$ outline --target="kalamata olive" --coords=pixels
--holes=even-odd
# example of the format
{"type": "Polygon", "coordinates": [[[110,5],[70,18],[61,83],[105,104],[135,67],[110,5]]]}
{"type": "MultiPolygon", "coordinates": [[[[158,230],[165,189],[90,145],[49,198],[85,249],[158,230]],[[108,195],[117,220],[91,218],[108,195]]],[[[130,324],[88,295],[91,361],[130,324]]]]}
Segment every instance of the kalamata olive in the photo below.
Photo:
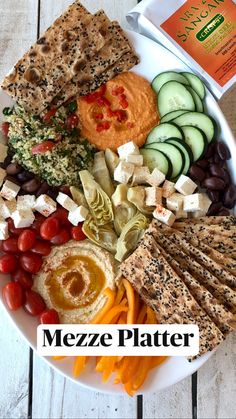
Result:
{"type": "Polygon", "coordinates": [[[218,213],[219,216],[226,216],[230,215],[230,211],[228,209],[224,208],[222,208],[218,213]]]}
{"type": "Polygon", "coordinates": [[[49,189],[49,184],[48,186],[47,182],[43,182],[37,191],[36,196],[37,197],[43,194],[47,194],[47,193],[49,189]]]}
{"type": "Polygon", "coordinates": [[[209,170],[212,176],[216,176],[223,179],[225,175],[224,170],[224,169],[217,164],[211,164],[209,168],[209,170]]]}
{"type": "Polygon", "coordinates": [[[28,181],[33,179],[35,175],[27,171],[24,171],[20,173],[17,175],[17,179],[18,178],[20,182],[24,183],[28,181]]]}
{"type": "Polygon", "coordinates": [[[9,164],[11,164],[12,158],[12,156],[8,155],[7,154],[6,158],[5,158],[3,163],[2,164],[2,168],[6,169],[9,164]]]}
{"type": "Polygon", "coordinates": [[[212,176],[207,178],[202,182],[202,186],[207,189],[212,190],[219,190],[217,191],[223,190],[225,189],[225,185],[226,186],[224,181],[218,177],[214,176],[212,176]]]}
{"type": "Polygon", "coordinates": [[[26,192],[31,193],[33,193],[37,191],[41,184],[39,180],[35,178],[31,180],[27,182],[26,182],[22,185],[22,189],[26,192]]]}
{"type": "Polygon", "coordinates": [[[201,159],[203,160],[200,160],[196,162],[197,166],[201,167],[202,169],[206,169],[208,167],[209,163],[210,162],[206,159],[201,159]]]}
{"type": "Polygon", "coordinates": [[[223,198],[223,202],[224,206],[230,209],[233,208],[236,202],[236,186],[231,184],[232,185],[228,186],[224,193],[223,198]]]}
{"type": "Polygon", "coordinates": [[[16,185],[20,186],[21,184],[18,179],[18,178],[12,175],[7,175],[5,178],[5,180],[7,180],[11,182],[16,184],[16,185]]]}
{"type": "Polygon", "coordinates": [[[56,199],[58,195],[58,189],[56,188],[50,188],[47,194],[49,196],[54,200],[56,200],[56,199]]]}
{"type": "Polygon", "coordinates": [[[221,167],[223,167],[225,164],[225,160],[222,160],[216,153],[213,158],[213,163],[217,164],[221,167]]]}
{"type": "Polygon", "coordinates": [[[216,203],[212,203],[208,210],[207,215],[208,216],[217,215],[218,213],[222,208],[222,202],[218,202],[216,203]]]}
{"type": "Polygon", "coordinates": [[[204,159],[208,159],[214,155],[215,151],[215,143],[211,143],[213,144],[210,144],[206,152],[204,157],[206,158],[204,159]]]}
{"type": "Polygon", "coordinates": [[[189,173],[191,178],[196,181],[202,182],[205,178],[206,175],[205,174],[204,170],[200,167],[196,166],[198,165],[194,165],[190,167],[189,173]]]}
{"type": "Polygon", "coordinates": [[[207,193],[210,199],[213,203],[219,202],[220,198],[220,195],[218,191],[207,190],[207,193]]]}
{"type": "Polygon", "coordinates": [[[224,173],[224,176],[223,174],[222,178],[225,182],[226,184],[227,185],[231,183],[231,178],[229,173],[227,169],[223,169],[224,173]]]}
{"type": "Polygon", "coordinates": [[[7,174],[11,175],[15,175],[19,173],[23,170],[21,166],[17,163],[12,163],[8,165],[6,169],[7,174]]]}
{"type": "Polygon", "coordinates": [[[59,187],[59,191],[71,197],[71,194],[69,186],[64,185],[59,187]]]}
{"type": "Polygon", "coordinates": [[[226,144],[221,141],[220,141],[216,143],[216,151],[219,156],[222,160],[229,160],[231,158],[231,154],[229,149],[226,144]]]}

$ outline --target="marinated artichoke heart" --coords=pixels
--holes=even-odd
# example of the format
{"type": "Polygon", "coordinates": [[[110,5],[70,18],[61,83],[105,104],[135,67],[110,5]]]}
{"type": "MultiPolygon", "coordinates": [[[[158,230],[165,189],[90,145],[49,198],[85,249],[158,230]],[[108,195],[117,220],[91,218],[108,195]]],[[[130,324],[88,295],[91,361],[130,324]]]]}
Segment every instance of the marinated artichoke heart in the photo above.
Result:
{"type": "Polygon", "coordinates": [[[125,226],[122,231],[120,236],[117,242],[117,251],[115,257],[115,259],[121,262],[134,250],[137,245],[138,241],[140,240],[143,235],[146,228],[147,228],[148,222],[147,218],[142,214],[139,211],[125,226]]]}
{"type": "Polygon", "coordinates": [[[93,175],[95,179],[109,197],[111,197],[114,192],[114,186],[112,182],[105,158],[105,155],[103,151],[99,151],[101,152],[97,152],[94,156],[94,163],[92,171],[93,175]]]}
{"type": "Polygon", "coordinates": [[[84,195],[82,191],[78,188],[74,186],[73,186],[69,188],[73,199],[78,206],[85,206],[83,207],[88,208],[88,205],[84,195]]]}
{"type": "Polygon", "coordinates": [[[150,216],[153,212],[154,207],[149,207],[147,206],[145,201],[146,197],[145,188],[142,186],[134,186],[136,187],[129,188],[127,194],[127,198],[129,202],[136,206],[139,211],[145,215],[150,216]]]}
{"type": "Polygon", "coordinates": [[[128,222],[129,220],[133,218],[137,211],[136,207],[130,202],[127,199],[127,195],[128,189],[127,185],[123,184],[119,184],[116,189],[116,190],[112,196],[112,201],[114,212],[114,227],[118,235],[120,235],[124,227],[128,222]]]}
{"type": "Polygon", "coordinates": [[[105,225],[99,226],[96,224],[96,220],[92,217],[90,217],[84,222],[83,227],[83,231],[86,236],[94,243],[103,248],[114,254],[116,253],[117,247],[117,241],[118,239],[116,234],[115,233],[111,224],[107,224],[105,225]]]}
{"type": "Polygon", "coordinates": [[[110,149],[108,147],[105,151],[105,158],[107,166],[109,170],[111,176],[114,177],[114,172],[116,167],[118,166],[119,162],[119,158],[117,154],[110,149]]]}
{"type": "Polygon", "coordinates": [[[85,197],[92,215],[95,219],[98,226],[108,224],[113,221],[114,217],[113,212],[111,200],[98,183],[94,179],[88,170],[84,170],[79,172],[81,182],[83,187],[85,197]]]}

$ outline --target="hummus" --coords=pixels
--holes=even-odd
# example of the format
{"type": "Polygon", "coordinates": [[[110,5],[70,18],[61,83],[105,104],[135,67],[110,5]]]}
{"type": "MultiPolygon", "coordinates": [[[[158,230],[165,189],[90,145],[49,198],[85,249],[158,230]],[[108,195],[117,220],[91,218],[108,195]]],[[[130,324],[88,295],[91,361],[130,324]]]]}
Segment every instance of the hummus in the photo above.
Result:
{"type": "Polygon", "coordinates": [[[56,309],[58,311],[61,323],[90,323],[96,314],[105,303],[106,298],[103,294],[104,289],[108,287],[114,290],[115,284],[116,265],[112,255],[106,251],[93,244],[87,240],[80,242],[72,241],[59,247],[55,247],[50,254],[45,260],[40,272],[34,277],[34,288],[44,299],[48,307],[56,309]]]}
{"type": "Polygon", "coordinates": [[[87,96],[78,99],[78,110],[82,135],[99,149],[102,150],[109,148],[115,151],[121,145],[126,143],[131,140],[135,142],[140,148],[145,142],[148,134],[153,127],[157,125],[159,121],[159,117],[157,109],[157,101],[156,96],[151,87],[149,82],[142,77],[131,72],[125,72],[112,79],[95,92],[87,96]]]}

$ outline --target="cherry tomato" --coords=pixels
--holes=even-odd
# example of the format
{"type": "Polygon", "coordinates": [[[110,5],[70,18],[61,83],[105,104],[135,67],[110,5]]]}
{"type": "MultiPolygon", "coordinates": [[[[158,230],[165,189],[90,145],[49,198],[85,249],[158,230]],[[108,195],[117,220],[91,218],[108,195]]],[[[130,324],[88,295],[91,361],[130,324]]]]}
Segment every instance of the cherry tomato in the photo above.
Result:
{"type": "Polygon", "coordinates": [[[42,258],[38,255],[30,252],[23,253],[25,254],[20,255],[20,264],[23,269],[27,272],[32,273],[30,274],[35,274],[39,271],[41,267],[43,262],[42,258]]]}
{"type": "Polygon", "coordinates": [[[79,122],[78,116],[77,115],[73,113],[74,114],[72,114],[67,117],[66,124],[68,128],[69,129],[71,130],[77,127],[79,122]]]}
{"type": "Polygon", "coordinates": [[[35,155],[45,153],[48,151],[50,151],[54,148],[56,144],[54,142],[50,141],[45,141],[41,143],[34,146],[31,151],[33,155],[35,155]]]}
{"type": "Polygon", "coordinates": [[[40,230],[41,226],[45,220],[46,219],[43,215],[39,214],[37,215],[36,216],[35,220],[31,226],[31,228],[37,232],[39,234],[40,234],[40,230]]]}
{"type": "Polygon", "coordinates": [[[60,323],[59,316],[57,311],[53,309],[46,309],[40,316],[40,323],[43,324],[58,324],[60,323]]]}
{"type": "Polygon", "coordinates": [[[50,217],[44,221],[41,226],[40,230],[40,234],[42,238],[46,240],[50,240],[59,233],[60,227],[59,220],[55,217],[50,217]]]}
{"type": "Polygon", "coordinates": [[[11,253],[16,254],[14,253],[19,253],[18,242],[18,238],[16,237],[10,237],[2,242],[2,246],[1,246],[3,251],[7,253],[11,253]]]}
{"type": "Polygon", "coordinates": [[[10,218],[7,220],[8,224],[8,228],[11,234],[12,233],[14,235],[19,235],[26,229],[22,228],[15,228],[14,221],[10,218]]]}
{"type": "Polygon", "coordinates": [[[35,244],[37,235],[36,232],[30,229],[25,229],[20,235],[18,239],[18,247],[21,252],[25,252],[31,249],[34,245],[35,244]]]}
{"type": "Polygon", "coordinates": [[[46,306],[46,305],[42,297],[36,292],[31,290],[27,290],[25,293],[26,297],[26,302],[25,300],[24,308],[26,312],[33,316],[37,316],[39,315],[45,310],[46,306]]]}
{"type": "Polygon", "coordinates": [[[50,243],[42,240],[37,240],[34,245],[31,249],[31,253],[32,252],[42,256],[47,256],[49,255],[51,251],[51,247],[50,243]]]}
{"type": "Polygon", "coordinates": [[[31,289],[33,282],[32,276],[27,272],[20,268],[18,270],[14,272],[11,276],[13,281],[20,283],[21,286],[25,289],[31,289]]]}
{"type": "Polygon", "coordinates": [[[15,311],[21,307],[22,306],[24,297],[22,288],[19,282],[10,282],[4,286],[2,292],[3,298],[7,306],[11,311],[15,311]]]}
{"type": "Polygon", "coordinates": [[[7,254],[0,257],[0,272],[6,274],[14,272],[17,269],[18,265],[18,261],[15,255],[9,254],[7,254]]]}
{"type": "Polygon", "coordinates": [[[8,137],[9,130],[10,124],[7,122],[3,122],[1,126],[1,129],[4,136],[8,137]]]}
{"type": "Polygon", "coordinates": [[[69,231],[66,229],[61,229],[61,231],[51,239],[51,243],[55,245],[61,245],[66,243],[71,239],[69,231]]]}
{"type": "Polygon", "coordinates": [[[76,227],[72,227],[71,230],[71,235],[73,239],[73,240],[77,241],[81,241],[86,239],[86,237],[82,230],[82,225],[80,225],[76,227]]]}
{"type": "Polygon", "coordinates": [[[60,207],[49,217],[52,218],[57,218],[62,226],[71,226],[71,224],[69,220],[68,219],[68,211],[65,209],[61,207],[60,207]]]}
{"type": "Polygon", "coordinates": [[[51,122],[51,118],[54,117],[57,111],[57,109],[55,108],[53,108],[49,110],[44,114],[43,119],[43,120],[45,123],[49,123],[51,122]]]}

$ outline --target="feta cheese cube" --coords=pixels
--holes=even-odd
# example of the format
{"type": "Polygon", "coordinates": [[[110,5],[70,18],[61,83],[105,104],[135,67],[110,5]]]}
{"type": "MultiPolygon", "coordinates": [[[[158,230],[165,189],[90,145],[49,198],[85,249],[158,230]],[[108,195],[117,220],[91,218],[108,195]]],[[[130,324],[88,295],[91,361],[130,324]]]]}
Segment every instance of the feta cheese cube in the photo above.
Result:
{"type": "Polygon", "coordinates": [[[64,208],[69,211],[72,211],[76,209],[78,205],[67,195],[61,192],[59,192],[58,197],[57,195],[56,201],[64,208]]]}
{"type": "Polygon", "coordinates": [[[7,200],[11,201],[12,200],[16,197],[20,189],[20,186],[8,180],[6,180],[1,190],[0,195],[7,200]]]}
{"type": "Polygon", "coordinates": [[[155,168],[151,174],[148,179],[148,183],[153,186],[157,186],[161,185],[164,181],[165,179],[165,175],[160,171],[156,168],[155,168]]]}
{"type": "Polygon", "coordinates": [[[3,182],[5,177],[6,177],[6,170],[5,170],[1,168],[0,169],[0,186],[1,186],[3,182]]]}
{"type": "Polygon", "coordinates": [[[130,141],[125,144],[121,145],[117,150],[119,157],[123,160],[125,160],[128,155],[138,155],[139,153],[139,149],[137,145],[132,141],[130,141]]]}
{"type": "Polygon", "coordinates": [[[148,206],[152,206],[161,205],[162,203],[162,188],[161,188],[153,186],[151,187],[147,187],[145,188],[146,198],[146,205],[148,206]]]}
{"type": "Polygon", "coordinates": [[[148,167],[144,166],[142,167],[135,167],[134,170],[132,181],[132,185],[137,185],[144,184],[148,183],[148,179],[150,175],[150,171],[148,167]]]}
{"type": "Polygon", "coordinates": [[[164,198],[167,198],[172,195],[175,191],[175,184],[173,182],[166,180],[165,181],[162,187],[162,194],[164,198]]]}
{"type": "Polygon", "coordinates": [[[0,240],[5,240],[9,238],[8,227],[8,223],[6,221],[2,220],[0,220],[0,240]]]}
{"type": "Polygon", "coordinates": [[[189,195],[193,194],[193,193],[197,187],[197,184],[194,182],[188,177],[182,174],[179,178],[175,185],[175,189],[182,194],[186,196],[189,195]]]}
{"type": "Polygon", "coordinates": [[[4,219],[5,219],[9,218],[11,214],[9,209],[6,204],[6,203],[2,198],[1,196],[0,199],[0,217],[4,219]]]}
{"type": "Polygon", "coordinates": [[[176,218],[174,213],[160,205],[157,205],[157,206],[154,212],[153,213],[154,218],[155,218],[160,221],[169,226],[172,226],[175,221],[176,218]]]}
{"type": "Polygon", "coordinates": [[[9,211],[10,215],[11,217],[11,215],[17,208],[17,203],[15,199],[14,199],[10,201],[5,201],[5,205],[6,205],[9,211]]]}
{"type": "Polygon", "coordinates": [[[136,166],[143,166],[143,157],[140,153],[140,155],[127,155],[125,160],[126,160],[127,163],[130,163],[135,165],[136,166]]]}
{"type": "Polygon", "coordinates": [[[4,161],[7,156],[8,150],[8,146],[1,143],[0,144],[0,161],[1,163],[4,162],[4,161]]]}
{"type": "Polygon", "coordinates": [[[23,210],[16,210],[11,216],[11,217],[13,220],[15,228],[24,228],[28,227],[32,225],[35,219],[35,217],[31,209],[27,209],[23,210]]]}
{"type": "Polygon", "coordinates": [[[45,194],[41,194],[36,200],[34,207],[35,210],[46,217],[50,216],[53,212],[55,212],[57,208],[57,204],[56,203],[52,198],[45,194]]]}
{"type": "Polygon", "coordinates": [[[179,210],[175,212],[176,220],[179,219],[184,218],[188,218],[188,213],[182,209],[179,210]]]}
{"type": "Polygon", "coordinates": [[[23,209],[32,209],[33,211],[36,201],[36,199],[34,195],[21,195],[17,197],[17,208],[18,210],[23,209]]]}
{"type": "Polygon", "coordinates": [[[133,164],[122,161],[120,161],[114,172],[114,180],[118,182],[123,184],[127,184],[131,178],[134,172],[134,166],[133,164]]]}
{"type": "Polygon", "coordinates": [[[194,218],[198,218],[201,217],[206,216],[207,213],[210,206],[212,202],[206,193],[202,193],[202,209],[200,210],[198,210],[192,213],[192,217],[194,218]]]}
{"type": "Polygon", "coordinates": [[[73,211],[69,212],[68,216],[68,220],[75,226],[78,226],[79,223],[85,221],[89,213],[88,209],[83,206],[79,206],[73,211]]]}
{"type": "Polygon", "coordinates": [[[199,193],[195,193],[197,194],[193,194],[185,196],[184,195],[183,206],[184,211],[188,212],[192,212],[201,210],[201,212],[204,208],[204,201],[203,194],[199,193]]]}
{"type": "Polygon", "coordinates": [[[184,196],[183,195],[178,193],[175,193],[168,197],[166,201],[167,207],[169,210],[174,211],[178,211],[182,209],[183,209],[183,200],[184,196]]]}

